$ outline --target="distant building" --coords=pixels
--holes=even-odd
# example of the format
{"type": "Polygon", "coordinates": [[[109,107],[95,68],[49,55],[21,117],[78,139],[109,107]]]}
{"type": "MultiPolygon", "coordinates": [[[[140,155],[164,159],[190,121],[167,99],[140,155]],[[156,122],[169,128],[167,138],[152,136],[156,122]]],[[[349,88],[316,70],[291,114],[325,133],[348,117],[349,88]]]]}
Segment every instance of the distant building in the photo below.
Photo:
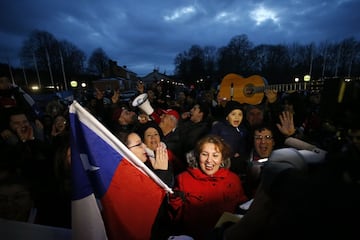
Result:
{"type": "Polygon", "coordinates": [[[108,70],[104,73],[104,77],[100,79],[93,81],[93,86],[98,88],[102,90],[114,90],[119,89],[122,91],[132,90],[136,89],[136,85],[139,80],[140,80],[136,73],[132,72],[133,71],[128,70],[126,66],[118,66],[116,61],[109,60],[109,66],[108,70]]]}
{"type": "Polygon", "coordinates": [[[153,86],[158,84],[162,85],[164,91],[169,95],[173,97],[174,97],[177,91],[183,91],[185,87],[183,83],[172,76],[169,76],[164,73],[160,73],[158,69],[154,69],[153,72],[152,72],[141,78],[145,86],[145,88],[150,89],[148,88],[153,88],[153,86]]]}
{"type": "Polygon", "coordinates": [[[151,85],[155,83],[155,84],[170,85],[176,88],[177,87],[182,87],[184,84],[178,80],[171,76],[169,76],[164,73],[160,73],[158,69],[154,69],[153,72],[150,73],[143,77],[141,77],[141,79],[145,85],[145,87],[149,87],[151,85]]]}
{"type": "Polygon", "coordinates": [[[116,90],[118,89],[122,91],[125,90],[127,90],[126,86],[128,85],[126,79],[124,79],[119,77],[117,78],[103,78],[95,80],[92,83],[94,88],[96,88],[102,91],[111,90],[116,90]]]}
{"type": "Polygon", "coordinates": [[[150,73],[143,77],[141,77],[141,79],[146,87],[150,87],[153,83],[158,84],[164,83],[165,84],[169,84],[173,82],[174,82],[174,80],[168,76],[164,74],[160,73],[158,69],[154,69],[153,72],[150,73]]]}

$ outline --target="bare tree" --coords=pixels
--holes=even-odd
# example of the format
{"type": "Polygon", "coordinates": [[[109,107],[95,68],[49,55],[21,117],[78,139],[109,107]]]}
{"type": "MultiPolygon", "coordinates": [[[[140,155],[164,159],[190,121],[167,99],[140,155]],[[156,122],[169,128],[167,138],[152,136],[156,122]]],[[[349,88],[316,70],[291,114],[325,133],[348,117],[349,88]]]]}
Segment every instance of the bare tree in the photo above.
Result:
{"type": "Polygon", "coordinates": [[[46,70],[48,67],[46,53],[47,50],[50,55],[52,54],[52,49],[58,48],[59,43],[53,35],[45,31],[34,30],[30,34],[28,38],[23,42],[22,47],[20,51],[20,57],[22,64],[26,67],[31,67],[35,65],[34,60],[34,55],[35,55],[38,66],[40,70],[46,70]]]}
{"type": "Polygon", "coordinates": [[[30,33],[28,38],[24,41],[19,54],[22,64],[25,68],[36,69],[37,72],[40,72],[42,84],[52,84],[61,88],[66,83],[67,79],[64,79],[64,71],[70,76],[75,73],[80,73],[84,70],[83,66],[85,59],[85,53],[68,41],[59,41],[50,33],[45,31],[35,30],[30,33]]]}
{"type": "Polygon", "coordinates": [[[251,69],[252,63],[251,52],[253,45],[245,34],[241,34],[232,38],[227,46],[219,50],[219,58],[218,60],[219,68],[223,73],[223,75],[227,74],[232,72],[246,75],[253,71],[251,69]]]}
{"type": "Polygon", "coordinates": [[[59,53],[63,58],[65,72],[71,75],[84,73],[85,69],[84,68],[84,63],[86,59],[85,53],[73,44],[65,40],[60,42],[60,46],[59,53]]]}
{"type": "Polygon", "coordinates": [[[359,54],[360,47],[359,42],[358,42],[353,38],[346,38],[348,39],[344,39],[341,43],[342,49],[340,57],[339,68],[339,74],[337,75],[346,76],[351,76],[353,71],[353,67],[354,59],[358,58],[359,54]]]}
{"type": "Polygon", "coordinates": [[[92,53],[88,61],[88,69],[90,72],[95,74],[99,76],[103,76],[106,71],[107,73],[107,71],[109,67],[109,58],[102,48],[96,48],[92,53]]]}
{"type": "Polygon", "coordinates": [[[188,79],[187,78],[188,67],[189,67],[187,55],[186,51],[183,52],[176,55],[174,62],[175,66],[175,74],[180,78],[184,80],[188,79]]]}
{"type": "Polygon", "coordinates": [[[198,80],[202,78],[206,75],[205,71],[204,56],[204,52],[202,48],[198,45],[192,45],[190,49],[189,50],[177,55],[175,59],[175,66],[176,72],[181,79],[185,82],[189,84],[193,84],[194,83],[198,80]]]}

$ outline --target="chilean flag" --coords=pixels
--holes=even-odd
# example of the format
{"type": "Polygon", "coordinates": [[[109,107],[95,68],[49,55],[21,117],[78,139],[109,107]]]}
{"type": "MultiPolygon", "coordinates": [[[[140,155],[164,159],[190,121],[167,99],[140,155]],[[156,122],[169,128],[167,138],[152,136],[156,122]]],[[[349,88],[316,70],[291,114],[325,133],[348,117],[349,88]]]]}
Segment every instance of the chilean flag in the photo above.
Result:
{"type": "Polygon", "coordinates": [[[97,239],[150,239],[151,229],[161,203],[166,193],[173,191],[148,168],[117,138],[92,115],[75,101],[70,106],[71,142],[71,158],[73,188],[72,205],[72,223],[73,239],[97,239]]]}

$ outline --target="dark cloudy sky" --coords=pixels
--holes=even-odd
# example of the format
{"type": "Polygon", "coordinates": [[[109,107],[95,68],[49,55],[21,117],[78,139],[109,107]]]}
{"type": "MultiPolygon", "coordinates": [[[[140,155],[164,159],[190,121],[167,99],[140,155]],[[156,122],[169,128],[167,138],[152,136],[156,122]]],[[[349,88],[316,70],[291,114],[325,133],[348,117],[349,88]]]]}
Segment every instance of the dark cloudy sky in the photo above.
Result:
{"type": "Polygon", "coordinates": [[[14,65],[18,62],[18,53],[24,40],[28,37],[31,31],[35,29],[51,33],[59,40],[66,40],[72,43],[85,52],[88,57],[94,49],[101,47],[111,59],[117,61],[119,65],[127,65],[129,69],[142,76],[150,72],[155,68],[172,75],[174,67],[173,63],[177,54],[187,50],[193,45],[222,47],[228,44],[231,38],[237,35],[246,34],[251,42],[256,45],[265,43],[274,44],[291,43],[295,42],[307,44],[312,42],[333,41],[337,42],[349,37],[360,40],[360,0],[271,0],[267,1],[225,0],[113,0],[71,0],[2,0],[0,4],[0,62],[9,62],[14,65]]]}

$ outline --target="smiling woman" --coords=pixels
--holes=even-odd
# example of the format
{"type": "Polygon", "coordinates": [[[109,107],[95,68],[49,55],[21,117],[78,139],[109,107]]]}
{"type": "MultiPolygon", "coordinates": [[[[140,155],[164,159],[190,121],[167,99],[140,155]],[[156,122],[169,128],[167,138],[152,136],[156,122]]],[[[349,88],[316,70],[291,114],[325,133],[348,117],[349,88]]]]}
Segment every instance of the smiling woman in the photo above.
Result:
{"type": "Polygon", "coordinates": [[[211,239],[213,229],[218,220],[224,212],[228,212],[235,213],[239,205],[247,200],[239,176],[229,171],[230,161],[229,157],[230,152],[229,147],[220,137],[213,135],[209,135],[201,139],[198,143],[193,153],[188,155],[189,166],[187,171],[181,173],[177,176],[174,190],[174,194],[170,196],[170,204],[173,215],[172,214],[178,233],[188,235],[198,240],[207,239],[211,239]]]}
{"type": "MultiPolygon", "coordinates": [[[[133,153],[166,184],[170,187],[174,186],[173,185],[174,179],[172,163],[168,160],[168,153],[165,145],[158,144],[154,152],[146,146],[143,142],[140,136],[136,132],[132,132],[127,134],[122,135],[120,140],[129,148],[132,153],[133,153]],[[152,156],[150,156],[149,152],[151,152],[152,156]]],[[[157,217],[153,225],[152,230],[152,235],[151,239],[167,239],[170,229],[170,221],[166,206],[167,206],[167,198],[164,198],[163,202],[159,209],[157,217]]]]}

